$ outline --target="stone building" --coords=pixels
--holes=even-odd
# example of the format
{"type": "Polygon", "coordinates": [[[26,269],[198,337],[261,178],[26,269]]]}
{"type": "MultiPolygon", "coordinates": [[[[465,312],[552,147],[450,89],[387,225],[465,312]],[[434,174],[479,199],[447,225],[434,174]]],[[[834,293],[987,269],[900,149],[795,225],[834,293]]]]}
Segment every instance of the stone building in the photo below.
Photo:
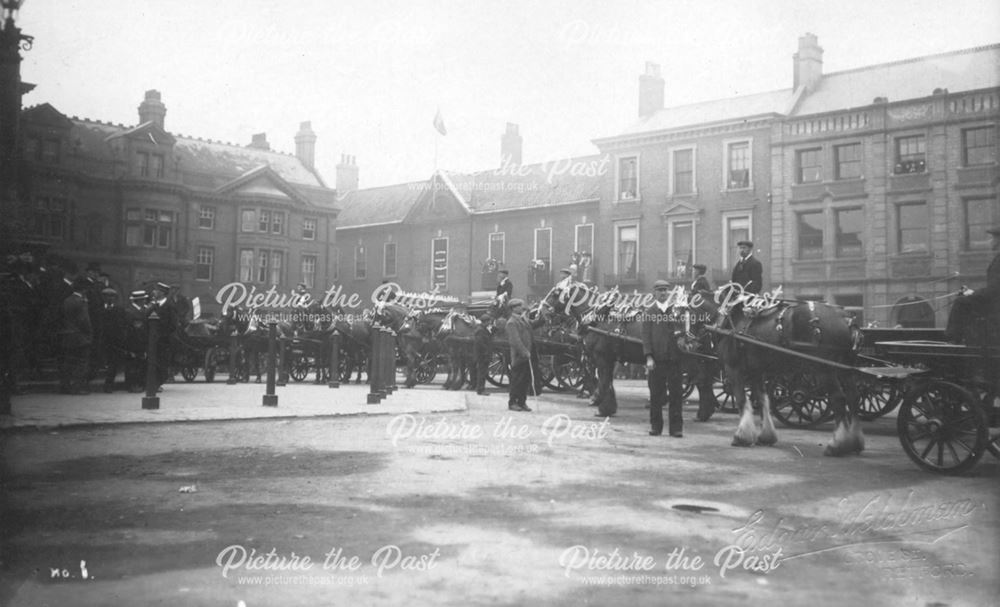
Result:
{"type": "Polygon", "coordinates": [[[207,311],[215,310],[214,298],[220,286],[237,280],[263,289],[273,286],[284,292],[303,282],[311,289],[320,289],[331,282],[335,265],[332,258],[337,211],[335,189],[328,187],[314,167],[316,135],[306,121],[295,136],[296,155],[274,152],[263,133],[254,135],[249,145],[237,145],[175,134],[166,129],[166,108],[158,91],[150,90],[138,107],[138,124],[129,126],[67,116],[45,103],[22,111],[20,140],[27,169],[29,199],[18,231],[20,246],[72,261],[80,269],[96,261],[120,292],[155,279],[178,286],[188,297],[198,297],[207,311]]]}

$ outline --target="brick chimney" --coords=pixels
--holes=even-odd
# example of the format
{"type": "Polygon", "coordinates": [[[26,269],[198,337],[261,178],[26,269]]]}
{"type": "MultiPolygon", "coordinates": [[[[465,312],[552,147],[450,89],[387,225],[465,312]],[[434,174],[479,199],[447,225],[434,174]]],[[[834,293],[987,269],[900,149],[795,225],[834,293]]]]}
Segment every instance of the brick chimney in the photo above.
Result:
{"type": "Polygon", "coordinates": [[[155,90],[146,91],[144,100],[138,107],[139,119],[139,123],[142,124],[152,121],[159,127],[164,130],[164,120],[166,111],[166,107],[161,101],[161,95],[159,91],[155,90]]]}
{"type": "Polygon", "coordinates": [[[300,122],[299,131],[295,134],[296,153],[296,157],[305,165],[311,169],[315,167],[315,144],[317,137],[311,128],[311,121],[300,122]]]}
{"type": "Polygon", "coordinates": [[[341,155],[341,161],[336,166],[336,188],[338,195],[343,195],[349,192],[357,191],[359,183],[359,170],[356,164],[356,157],[349,155],[341,155]]]}
{"type": "Polygon", "coordinates": [[[793,56],[793,88],[798,89],[801,85],[814,92],[819,87],[822,77],[822,60],[823,50],[818,44],[818,37],[810,32],[798,38],[798,51],[793,56]]]}
{"type": "Polygon", "coordinates": [[[640,117],[647,117],[664,108],[664,98],[665,82],[661,76],[660,65],[652,62],[646,62],[645,67],[645,73],[639,76],[639,94],[638,113],[640,117]]]}
{"type": "Polygon", "coordinates": [[[266,133],[259,133],[257,134],[253,134],[251,143],[246,147],[250,148],[257,149],[268,151],[270,151],[270,146],[266,138],[266,133]]]}
{"type": "Polygon", "coordinates": [[[519,125],[507,122],[506,127],[506,131],[501,137],[501,166],[519,166],[522,162],[522,138],[519,134],[519,125]]]}

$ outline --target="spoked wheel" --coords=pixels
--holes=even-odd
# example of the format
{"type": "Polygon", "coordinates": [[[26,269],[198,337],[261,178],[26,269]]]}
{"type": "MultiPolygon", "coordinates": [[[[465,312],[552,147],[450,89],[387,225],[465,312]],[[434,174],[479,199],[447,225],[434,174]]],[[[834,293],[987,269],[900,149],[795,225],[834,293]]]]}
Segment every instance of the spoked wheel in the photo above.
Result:
{"type": "Polygon", "coordinates": [[[693,392],[695,387],[695,383],[697,375],[697,369],[693,370],[685,370],[682,375],[682,398],[687,399],[693,392]]]}
{"type": "Polygon", "coordinates": [[[491,358],[486,379],[493,385],[501,388],[509,386],[509,377],[510,371],[507,356],[502,352],[495,350],[491,353],[491,358]]]}
{"type": "Polygon", "coordinates": [[[713,391],[719,405],[717,410],[727,413],[738,413],[740,412],[736,404],[731,381],[726,376],[724,371],[720,370],[713,380],[713,391]]]}
{"type": "Polygon", "coordinates": [[[296,382],[301,382],[305,381],[312,367],[310,359],[300,354],[293,354],[289,366],[289,373],[292,380],[296,382]]]}
{"type": "Polygon", "coordinates": [[[567,356],[559,361],[555,366],[555,374],[560,386],[563,391],[577,390],[583,383],[585,371],[579,359],[573,356],[567,356]]]}
{"type": "Polygon", "coordinates": [[[199,366],[186,364],[181,366],[180,370],[182,376],[186,382],[192,382],[197,378],[199,366]]]}
{"type": "Polygon", "coordinates": [[[988,423],[988,435],[987,450],[995,457],[1000,458],[1000,394],[994,389],[980,387],[975,393],[981,397],[980,402],[988,423]]]}
{"type": "Polygon", "coordinates": [[[833,414],[826,396],[819,388],[814,375],[801,372],[774,377],[768,387],[771,400],[772,413],[786,426],[798,428],[807,428],[832,419],[833,414]]]}
{"type": "Polygon", "coordinates": [[[865,421],[871,421],[880,417],[893,410],[899,403],[902,397],[899,387],[896,383],[883,381],[876,379],[862,378],[857,382],[861,397],[859,411],[859,417],[865,421]]]}
{"type": "Polygon", "coordinates": [[[419,363],[415,373],[415,378],[418,383],[423,384],[428,384],[432,382],[437,375],[438,367],[437,357],[434,355],[426,355],[419,363]]]}
{"type": "Polygon", "coordinates": [[[975,395],[957,384],[936,380],[929,383],[924,389],[910,393],[902,403],[897,419],[897,427],[900,440],[905,452],[920,467],[929,471],[945,474],[959,474],[971,469],[987,449],[989,439],[986,415],[975,395]]]}

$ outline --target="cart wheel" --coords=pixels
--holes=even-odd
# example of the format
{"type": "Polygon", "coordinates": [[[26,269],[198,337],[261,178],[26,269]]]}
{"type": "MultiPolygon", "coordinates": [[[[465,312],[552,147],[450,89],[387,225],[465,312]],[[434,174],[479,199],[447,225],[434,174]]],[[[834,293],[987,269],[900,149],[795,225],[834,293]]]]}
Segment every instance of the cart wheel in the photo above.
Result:
{"type": "Polygon", "coordinates": [[[832,412],[827,399],[820,391],[814,376],[801,372],[786,375],[775,376],[767,387],[771,400],[772,413],[786,426],[797,428],[809,428],[832,418],[832,412]]]}
{"type": "Polygon", "coordinates": [[[493,351],[491,355],[491,360],[488,368],[487,379],[492,385],[503,388],[509,386],[509,365],[507,361],[507,357],[503,352],[497,351],[493,351]]]}
{"type": "Polygon", "coordinates": [[[900,403],[901,395],[898,385],[893,382],[882,381],[875,379],[862,378],[858,383],[861,398],[859,410],[859,418],[865,421],[872,421],[892,411],[900,403]]]}
{"type": "Polygon", "coordinates": [[[192,382],[196,379],[198,372],[198,366],[186,364],[182,365],[180,370],[182,376],[186,382],[192,382]]]}
{"type": "Polygon", "coordinates": [[[572,356],[568,356],[561,362],[555,366],[555,374],[562,391],[576,390],[582,385],[584,378],[584,370],[580,361],[572,356]]]}
{"type": "Polygon", "coordinates": [[[438,365],[436,357],[432,355],[424,357],[418,364],[418,366],[415,372],[415,379],[420,384],[428,384],[433,381],[437,374],[437,369],[438,365]]]}
{"type": "Polygon", "coordinates": [[[741,413],[735,404],[736,402],[732,390],[732,384],[725,375],[724,371],[720,370],[713,381],[713,391],[719,405],[718,411],[728,413],[741,413]]]}
{"type": "Polygon", "coordinates": [[[303,382],[306,378],[311,368],[310,360],[303,356],[298,355],[293,357],[290,363],[289,373],[292,380],[296,382],[303,382]]]}
{"type": "Polygon", "coordinates": [[[693,393],[695,386],[695,381],[697,370],[693,370],[691,371],[685,370],[682,375],[682,398],[686,399],[693,393]]]}
{"type": "Polygon", "coordinates": [[[986,416],[976,397],[963,387],[950,382],[935,380],[922,389],[908,394],[901,406],[897,419],[898,434],[905,452],[918,466],[926,470],[946,474],[959,474],[968,470],[981,458],[987,447],[988,439],[988,426],[986,416]]]}
{"type": "Polygon", "coordinates": [[[987,449],[995,457],[1000,458],[1000,394],[992,390],[985,390],[981,389],[977,392],[982,396],[981,401],[984,412],[987,416],[988,426],[988,435],[987,449]]]}

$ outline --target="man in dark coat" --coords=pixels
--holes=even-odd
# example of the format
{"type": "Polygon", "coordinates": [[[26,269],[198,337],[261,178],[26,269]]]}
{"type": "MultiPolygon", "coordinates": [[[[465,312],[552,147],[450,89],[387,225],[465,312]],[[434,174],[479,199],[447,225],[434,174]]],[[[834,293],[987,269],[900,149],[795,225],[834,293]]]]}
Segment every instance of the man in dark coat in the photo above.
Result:
{"type": "Polygon", "coordinates": [[[88,364],[93,337],[93,333],[87,300],[84,294],[90,284],[84,277],[73,282],[73,291],[62,303],[62,326],[60,330],[60,392],[72,394],[87,394],[88,364]]]}
{"type": "Polygon", "coordinates": [[[762,280],[763,270],[761,262],[753,256],[753,242],[744,240],[737,243],[739,254],[739,258],[733,269],[732,273],[731,282],[738,284],[743,287],[744,292],[749,293],[758,294],[762,291],[763,285],[762,280]]]}
{"type": "Polygon", "coordinates": [[[494,328],[494,317],[489,311],[479,316],[480,323],[476,327],[473,339],[473,358],[475,362],[474,377],[474,387],[478,395],[487,395],[485,384],[492,353],[492,336],[494,328]]]}
{"type": "Polygon", "coordinates": [[[499,269],[498,274],[499,279],[496,289],[496,297],[499,298],[503,295],[506,302],[510,302],[513,295],[513,285],[509,278],[509,271],[505,269],[499,269]]]}
{"type": "Polygon", "coordinates": [[[148,345],[148,335],[147,318],[149,310],[147,306],[148,296],[145,290],[135,290],[129,296],[129,305],[125,308],[124,313],[126,323],[124,344],[125,358],[125,382],[127,391],[136,393],[144,391],[146,372],[146,352],[148,345]]]}
{"type": "Polygon", "coordinates": [[[708,293],[712,292],[711,285],[706,276],[707,266],[703,264],[694,264],[692,267],[695,273],[695,278],[691,285],[690,289],[692,293],[701,293],[703,296],[708,293]]]}
{"type": "Polygon", "coordinates": [[[126,360],[126,351],[125,347],[127,324],[125,310],[117,303],[118,293],[112,288],[108,287],[102,291],[103,303],[100,314],[104,335],[103,346],[105,350],[104,358],[106,367],[103,389],[105,393],[113,392],[115,380],[118,373],[124,367],[126,360]]]}
{"type": "Polygon", "coordinates": [[[156,358],[158,388],[164,384],[170,376],[169,368],[172,358],[172,339],[179,326],[179,318],[174,304],[168,295],[170,289],[169,285],[158,281],[151,288],[151,305],[150,314],[155,312],[158,317],[157,347],[156,358]]]}
{"type": "MultiPolygon", "coordinates": [[[[985,317],[990,325],[1000,324],[1000,225],[986,231],[992,236],[992,250],[996,253],[986,272],[986,286],[959,297],[955,300],[950,311],[945,335],[948,340],[954,343],[968,342],[977,329],[969,326],[977,317],[985,317]]],[[[978,334],[988,339],[996,336],[997,326],[992,326],[993,336],[985,336],[980,330],[978,334]]]]}
{"type": "Polygon", "coordinates": [[[533,328],[544,323],[544,319],[540,317],[534,321],[529,320],[525,311],[523,299],[512,299],[509,304],[511,314],[505,326],[506,335],[511,348],[510,361],[510,382],[508,408],[513,411],[531,411],[526,402],[527,393],[532,387],[532,373],[531,362],[533,347],[533,328]]]}
{"type": "Polygon", "coordinates": [[[672,316],[673,310],[667,304],[671,287],[667,281],[657,280],[654,284],[655,302],[645,309],[642,317],[641,336],[646,363],[648,385],[650,392],[650,435],[657,436],[662,435],[664,422],[662,407],[669,398],[668,421],[668,429],[670,436],[682,438],[683,424],[682,410],[683,400],[682,369],[682,354],[676,340],[683,334],[683,327],[678,327],[677,319],[672,316]]]}

